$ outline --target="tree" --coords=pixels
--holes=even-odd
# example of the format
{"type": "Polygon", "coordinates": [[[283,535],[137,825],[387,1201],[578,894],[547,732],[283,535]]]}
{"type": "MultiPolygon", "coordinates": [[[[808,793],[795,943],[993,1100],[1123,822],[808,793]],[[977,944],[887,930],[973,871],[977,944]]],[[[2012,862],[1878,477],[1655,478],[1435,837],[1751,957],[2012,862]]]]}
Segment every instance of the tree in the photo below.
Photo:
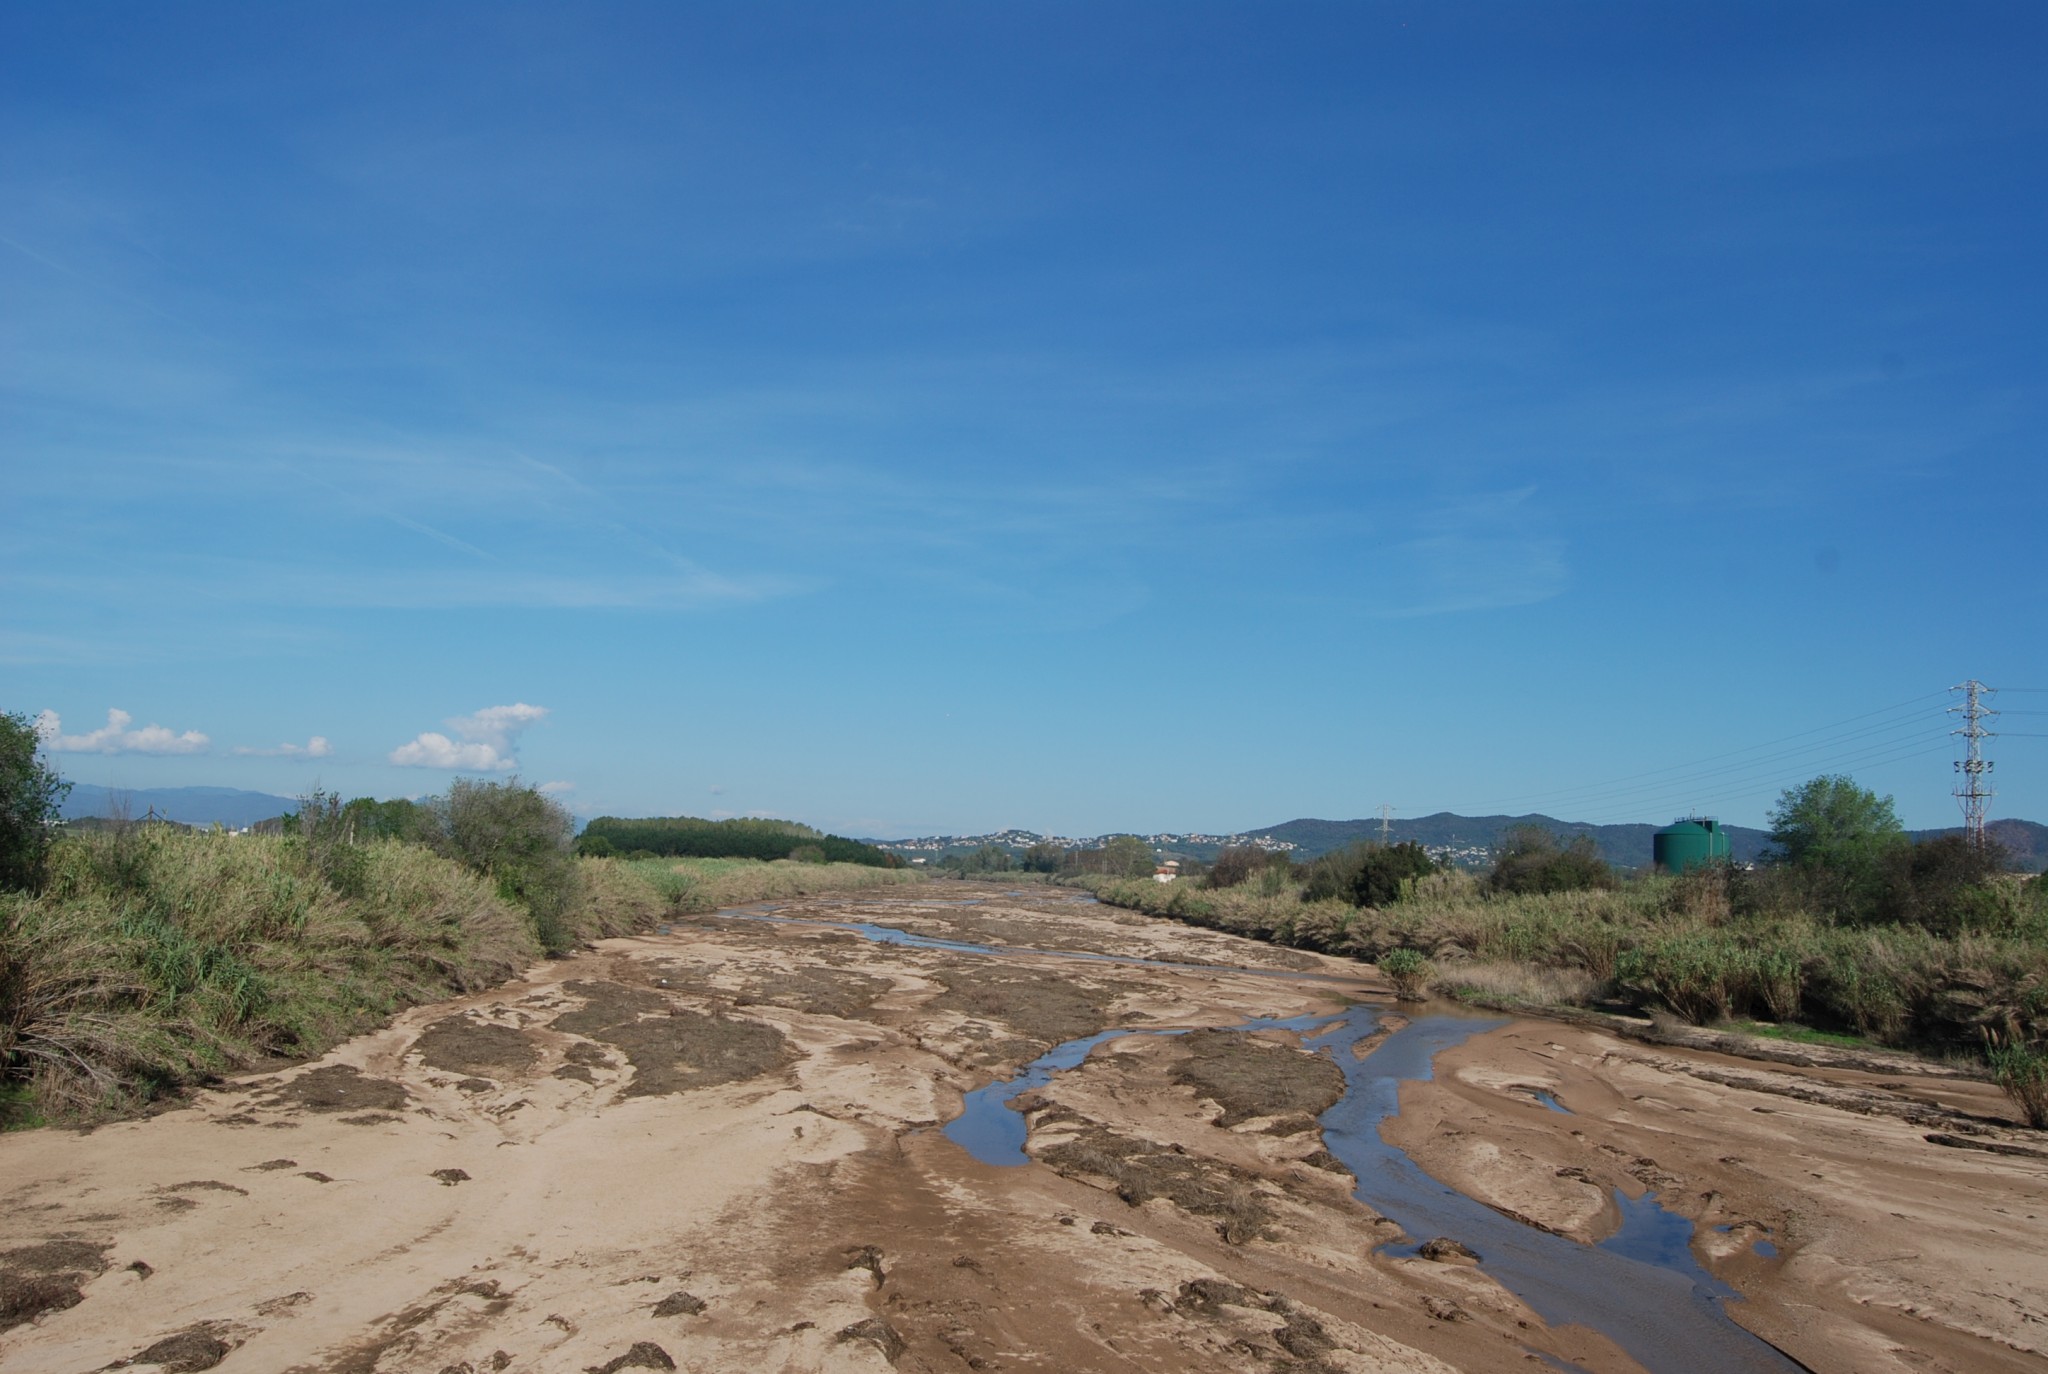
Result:
{"type": "Polygon", "coordinates": [[[1058,871],[1066,851],[1059,846],[1047,841],[1040,841],[1031,845],[1022,856],[1021,866],[1025,871],[1051,873],[1058,871]]]}
{"type": "Polygon", "coordinates": [[[1310,866],[1302,897],[1307,902],[1337,898],[1363,908],[1385,907],[1400,901],[1404,882],[1436,872],[1436,866],[1421,845],[1412,841],[1386,846],[1375,842],[1359,842],[1316,858],[1310,866]]]}
{"type": "Polygon", "coordinates": [[[1266,853],[1255,845],[1225,847],[1219,852],[1210,868],[1208,882],[1211,888],[1229,888],[1243,883],[1262,870],[1266,862],[1266,853]]]}
{"type": "Polygon", "coordinates": [[[1352,884],[1352,900],[1361,907],[1377,908],[1391,905],[1401,899],[1405,883],[1437,872],[1437,866],[1420,844],[1412,840],[1389,846],[1374,846],[1367,854],[1352,884]]]}
{"type": "Polygon", "coordinates": [[[1895,813],[1893,800],[1860,787],[1845,775],[1824,775],[1784,792],[1768,816],[1772,840],[1778,847],[1777,861],[1800,867],[1828,869],[1844,875],[1857,876],[1871,874],[1889,850],[1906,842],[1902,826],[1895,813]]]}
{"type": "Polygon", "coordinates": [[[987,844],[966,855],[960,868],[963,873],[994,873],[1011,871],[1014,866],[1013,857],[1008,850],[993,844],[987,844]]]}
{"type": "Polygon", "coordinates": [[[1113,875],[1128,877],[1143,877],[1151,875],[1155,871],[1156,861],[1153,851],[1145,841],[1134,835],[1119,835],[1110,838],[1101,848],[1104,871],[1113,875]]]}
{"type": "Polygon", "coordinates": [[[1491,891],[1518,893],[1549,893],[1593,889],[1610,889],[1619,885],[1610,866],[1601,859],[1590,836],[1580,834],[1564,844],[1557,836],[1537,825],[1514,826],[1507,832],[1486,882],[1491,891]]]}
{"type": "Polygon", "coordinates": [[[40,755],[41,740],[32,719],[22,713],[0,713],[0,888],[35,888],[42,880],[52,824],[57,820],[59,804],[70,788],[40,755]]]}
{"type": "Polygon", "coordinates": [[[445,796],[431,799],[423,809],[429,821],[422,834],[432,848],[491,878],[502,896],[525,907],[540,945],[551,955],[565,953],[575,942],[570,920],[582,898],[582,883],[573,852],[575,823],[568,811],[552,798],[515,778],[502,783],[457,779],[445,796]]]}

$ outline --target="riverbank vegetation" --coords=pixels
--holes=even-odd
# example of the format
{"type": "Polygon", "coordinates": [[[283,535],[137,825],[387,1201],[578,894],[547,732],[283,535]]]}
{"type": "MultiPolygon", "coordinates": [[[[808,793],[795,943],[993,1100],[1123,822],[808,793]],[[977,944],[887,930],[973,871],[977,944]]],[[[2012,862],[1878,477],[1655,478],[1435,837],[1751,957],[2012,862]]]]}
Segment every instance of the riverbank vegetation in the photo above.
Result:
{"type": "Polygon", "coordinates": [[[1566,1006],[1649,1012],[1698,1024],[1757,1023],[1793,1035],[1853,1036],[1861,1043],[1979,1056],[2037,1126],[2048,1094],[2048,881],[2005,874],[1998,854],[1975,850],[1958,836],[1909,844],[1883,804],[1841,779],[1823,779],[1786,795],[1773,819],[1785,841],[1779,860],[1749,871],[1721,864],[1682,874],[1616,874],[1583,847],[1538,834],[1514,837],[1488,872],[1411,871],[1427,858],[1364,845],[1297,866],[1283,855],[1224,853],[1204,879],[1171,883],[1085,876],[1073,879],[1112,904],[1291,946],[1375,962],[1441,994],[1517,1011],[1566,1006]],[[1390,896],[1382,880],[1389,872],[1403,873],[1390,896]]]}
{"type": "Polygon", "coordinates": [[[917,879],[918,874],[859,865],[737,859],[630,861],[575,856],[570,818],[549,796],[516,783],[462,782],[402,816],[404,839],[350,822],[351,807],[328,795],[309,797],[283,833],[235,835],[144,823],[57,834],[33,853],[33,868],[0,893],[0,1125],[88,1121],[135,1110],[168,1091],[256,1063],[313,1056],[406,1007],[478,990],[512,978],[541,957],[566,954],[595,939],[644,930],[671,916],[753,901],[917,879]]]}

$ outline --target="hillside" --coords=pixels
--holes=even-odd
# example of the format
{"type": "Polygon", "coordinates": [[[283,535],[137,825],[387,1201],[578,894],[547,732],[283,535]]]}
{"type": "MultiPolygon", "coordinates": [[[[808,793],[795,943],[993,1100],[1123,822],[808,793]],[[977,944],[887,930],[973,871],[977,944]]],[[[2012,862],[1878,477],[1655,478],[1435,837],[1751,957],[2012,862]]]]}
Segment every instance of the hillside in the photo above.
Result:
{"type": "Polygon", "coordinates": [[[159,817],[202,828],[217,823],[233,830],[298,809],[298,800],[241,789],[196,786],[146,789],[116,789],[88,783],[73,783],[61,811],[64,819],[140,819],[152,811],[159,817]]]}
{"type": "MultiPolygon", "coordinates": [[[[1988,822],[1987,832],[1991,839],[2003,847],[2010,857],[2010,867],[2018,871],[2041,872],[2048,864],[2048,825],[2019,819],[2003,819],[1988,822]]],[[[1963,833],[1961,826],[1938,829],[1907,832],[1916,843],[1944,835],[1963,833]]]]}

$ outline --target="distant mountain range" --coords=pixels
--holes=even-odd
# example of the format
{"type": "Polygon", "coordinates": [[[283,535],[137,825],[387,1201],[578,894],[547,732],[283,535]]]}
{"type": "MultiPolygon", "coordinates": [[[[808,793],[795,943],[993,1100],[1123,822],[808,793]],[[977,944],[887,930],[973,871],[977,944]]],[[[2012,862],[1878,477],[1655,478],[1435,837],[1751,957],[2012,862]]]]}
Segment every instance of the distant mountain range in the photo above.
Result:
{"type": "MultiPolygon", "coordinates": [[[[1589,836],[1604,860],[1623,868],[1639,868],[1652,862],[1652,835],[1662,826],[1645,823],[1598,825],[1539,815],[1468,817],[1446,812],[1415,819],[1387,821],[1384,834],[1392,843],[1415,841],[1437,856],[1465,866],[1484,866],[1512,827],[1531,824],[1566,837],[1589,836]]],[[[1312,858],[1358,841],[1382,838],[1382,822],[1376,818],[1338,821],[1304,818],[1257,830],[1228,834],[1162,832],[1141,837],[1166,855],[1205,862],[1230,845],[1253,845],[1292,852],[1298,860],[1312,858]]],[[[1066,848],[1099,844],[1105,837],[1069,838],[1013,829],[983,835],[866,841],[909,859],[936,863],[947,855],[968,853],[991,844],[1017,853],[1039,842],[1066,848]]],[[[1990,834],[2011,853],[2016,868],[2039,872],[2048,861],[2048,826],[2024,820],[2001,820],[1990,823],[1990,834]]],[[[1771,848],[1768,831],[1728,825],[1732,859],[1743,864],[1761,859],[1771,848]]],[[[1909,832],[1915,841],[1959,831],[1959,827],[1909,832]]]]}
{"type": "Polygon", "coordinates": [[[299,809],[297,799],[231,788],[193,787],[138,789],[115,789],[87,783],[73,783],[60,812],[65,819],[142,819],[153,813],[158,817],[202,828],[217,823],[232,830],[299,809]]]}

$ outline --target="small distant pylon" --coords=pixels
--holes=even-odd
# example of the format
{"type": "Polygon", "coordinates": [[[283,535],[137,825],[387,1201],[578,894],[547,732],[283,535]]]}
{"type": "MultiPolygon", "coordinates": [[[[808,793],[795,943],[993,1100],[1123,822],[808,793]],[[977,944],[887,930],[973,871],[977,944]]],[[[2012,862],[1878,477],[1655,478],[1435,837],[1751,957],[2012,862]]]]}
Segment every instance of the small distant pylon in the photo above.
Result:
{"type": "Polygon", "coordinates": [[[1395,809],[1389,804],[1383,804],[1379,809],[1381,825],[1381,843],[1384,848],[1390,841],[1390,821],[1395,809]]]}
{"type": "Polygon", "coordinates": [[[1989,800],[1997,794],[1986,785],[1995,764],[1982,756],[1982,741],[1996,733],[1984,728],[1983,721],[2000,713],[1982,704],[1983,697],[1996,694],[1979,681],[1972,679],[1949,689],[1964,694],[1964,703],[1947,708],[1949,713],[1962,715],[1965,724],[1951,732],[1965,739],[1966,757],[1954,763],[1958,778],[1954,793],[1964,813],[1966,837],[1972,847],[1981,851],[1987,843],[1986,816],[1989,800]]]}

